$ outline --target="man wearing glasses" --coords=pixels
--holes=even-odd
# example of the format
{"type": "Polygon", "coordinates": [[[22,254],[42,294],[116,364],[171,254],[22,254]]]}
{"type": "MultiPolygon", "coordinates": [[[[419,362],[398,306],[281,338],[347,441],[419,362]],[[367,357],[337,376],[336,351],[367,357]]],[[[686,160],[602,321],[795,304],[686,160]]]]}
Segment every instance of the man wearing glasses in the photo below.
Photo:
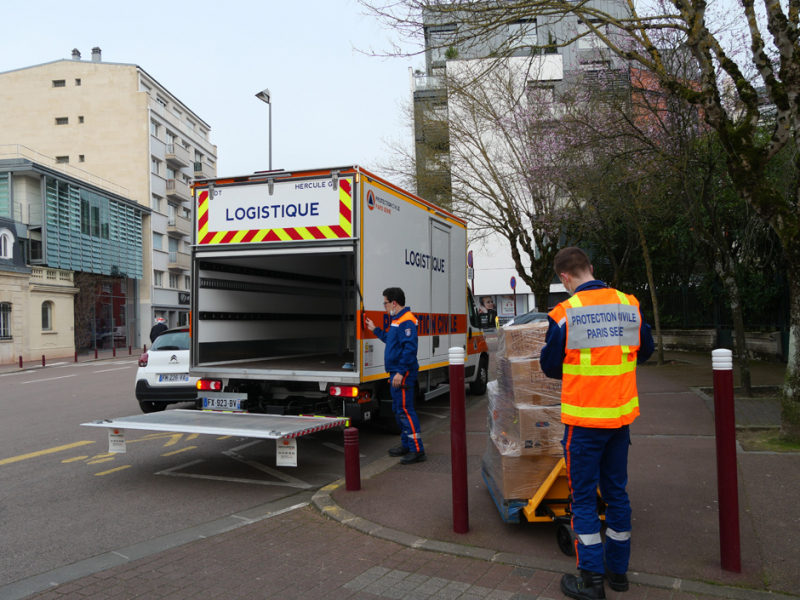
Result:
{"type": "Polygon", "coordinates": [[[425,461],[426,457],[420,433],[420,425],[414,406],[414,391],[419,369],[417,358],[418,342],[417,319],[405,305],[405,295],[401,288],[387,288],[383,293],[383,306],[392,319],[389,329],[385,332],[376,326],[369,318],[365,317],[365,326],[385,344],[384,363],[390,377],[393,410],[401,430],[401,444],[389,450],[389,455],[402,458],[400,462],[405,465],[425,461]]]}

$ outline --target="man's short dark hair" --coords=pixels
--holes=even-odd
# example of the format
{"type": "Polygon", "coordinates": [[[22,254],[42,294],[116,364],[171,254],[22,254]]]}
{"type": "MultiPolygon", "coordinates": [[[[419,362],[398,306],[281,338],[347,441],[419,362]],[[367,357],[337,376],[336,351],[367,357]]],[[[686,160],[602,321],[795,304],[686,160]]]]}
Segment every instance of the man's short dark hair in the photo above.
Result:
{"type": "Polygon", "coordinates": [[[395,287],[391,287],[383,290],[383,295],[388,302],[397,302],[397,304],[401,306],[405,306],[405,296],[403,290],[400,288],[395,287]]]}
{"type": "Polygon", "coordinates": [[[588,256],[584,251],[577,247],[565,247],[560,250],[555,257],[554,262],[554,270],[557,275],[561,273],[566,273],[573,276],[578,276],[591,270],[591,263],[588,256]]]}

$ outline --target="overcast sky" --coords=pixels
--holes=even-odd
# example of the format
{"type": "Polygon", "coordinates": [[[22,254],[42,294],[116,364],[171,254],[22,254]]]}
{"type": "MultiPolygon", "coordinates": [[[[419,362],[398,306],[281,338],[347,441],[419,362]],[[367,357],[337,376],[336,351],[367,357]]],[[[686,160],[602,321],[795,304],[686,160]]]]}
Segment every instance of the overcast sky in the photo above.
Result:
{"type": "Polygon", "coordinates": [[[273,100],[273,168],[293,169],[351,165],[372,165],[388,155],[382,139],[403,137],[398,106],[410,97],[408,67],[420,67],[422,58],[381,59],[360,54],[354,48],[384,47],[388,34],[353,0],[217,0],[116,2],[88,0],[79,3],[48,0],[5,3],[2,10],[3,32],[0,38],[0,72],[70,57],[73,47],[81,50],[83,60],[91,60],[91,48],[100,46],[104,61],[138,64],[211,125],[211,139],[218,147],[218,175],[239,175],[268,168],[268,106],[254,97],[254,93],[269,87],[273,100]]]}

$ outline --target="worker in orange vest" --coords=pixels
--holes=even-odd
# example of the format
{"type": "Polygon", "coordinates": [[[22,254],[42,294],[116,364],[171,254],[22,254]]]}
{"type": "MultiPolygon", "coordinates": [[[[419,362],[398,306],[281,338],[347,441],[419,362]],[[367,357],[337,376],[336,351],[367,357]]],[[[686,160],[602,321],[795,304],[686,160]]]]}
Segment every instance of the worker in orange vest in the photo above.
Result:
{"type": "Polygon", "coordinates": [[[592,266],[585,252],[577,247],[567,247],[559,251],[554,260],[555,272],[571,297],[558,305],[549,313],[549,327],[541,358],[541,368],[548,377],[562,380],[561,409],[565,432],[562,442],[571,497],[572,528],[577,537],[576,544],[578,575],[563,575],[560,588],[566,596],[579,600],[605,599],[604,574],[612,590],[625,592],[629,587],[627,573],[630,554],[631,510],[626,488],[628,449],[630,442],[629,426],[640,413],[635,369],[652,355],[654,345],[650,328],[644,321],[636,298],[609,287],[603,282],[594,279],[592,266]],[[601,522],[597,513],[597,486],[607,507],[605,547],[601,535],[601,522]]]}

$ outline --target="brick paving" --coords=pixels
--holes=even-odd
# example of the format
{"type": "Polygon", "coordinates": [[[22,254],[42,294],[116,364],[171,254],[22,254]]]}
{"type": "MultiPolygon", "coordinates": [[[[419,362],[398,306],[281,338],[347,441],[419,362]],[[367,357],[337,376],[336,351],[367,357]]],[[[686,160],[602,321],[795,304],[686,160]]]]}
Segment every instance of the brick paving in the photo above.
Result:
{"type": "MultiPolygon", "coordinates": [[[[364,534],[335,522],[306,507],[252,524],[214,537],[198,541],[89,576],[29,597],[36,600],[97,599],[109,600],[146,599],[253,599],[272,598],[304,600],[328,599],[465,600],[562,600],[559,588],[561,574],[412,549],[364,534]]],[[[628,593],[620,594],[607,590],[608,599],[641,600],[699,600],[711,597],[633,585],[628,593]]]]}

